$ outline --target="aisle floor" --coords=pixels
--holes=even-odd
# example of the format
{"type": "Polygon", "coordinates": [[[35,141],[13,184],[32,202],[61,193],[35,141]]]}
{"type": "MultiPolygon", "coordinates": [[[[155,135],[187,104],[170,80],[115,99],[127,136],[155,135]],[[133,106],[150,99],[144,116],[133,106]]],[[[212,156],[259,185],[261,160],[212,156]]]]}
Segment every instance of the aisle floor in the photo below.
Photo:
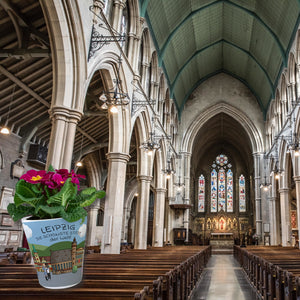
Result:
{"type": "Polygon", "coordinates": [[[191,300],[253,300],[257,299],[256,294],[248,282],[242,269],[232,255],[217,254],[212,256],[203,272],[201,280],[192,295],[191,300]]]}

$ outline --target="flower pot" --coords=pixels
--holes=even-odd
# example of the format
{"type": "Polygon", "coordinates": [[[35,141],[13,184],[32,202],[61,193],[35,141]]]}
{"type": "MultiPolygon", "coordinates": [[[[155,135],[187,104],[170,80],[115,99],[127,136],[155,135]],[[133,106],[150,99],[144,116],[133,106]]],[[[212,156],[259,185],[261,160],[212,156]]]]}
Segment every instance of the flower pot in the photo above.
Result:
{"type": "Polygon", "coordinates": [[[30,220],[30,216],[22,219],[22,224],[30,248],[40,285],[49,289],[62,289],[71,287],[81,282],[83,273],[84,250],[85,246],[86,227],[87,217],[82,223],[82,220],[70,223],[61,218],[41,220],[30,220]]]}

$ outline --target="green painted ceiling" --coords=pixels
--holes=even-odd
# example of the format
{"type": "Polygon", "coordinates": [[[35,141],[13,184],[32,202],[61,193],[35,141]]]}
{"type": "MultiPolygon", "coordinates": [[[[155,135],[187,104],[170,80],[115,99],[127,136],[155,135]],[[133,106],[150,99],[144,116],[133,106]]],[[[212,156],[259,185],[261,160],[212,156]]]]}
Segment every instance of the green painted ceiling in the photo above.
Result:
{"type": "Polygon", "coordinates": [[[158,54],[160,66],[164,69],[170,88],[170,95],[175,101],[180,114],[189,96],[196,87],[208,78],[220,72],[225,72],[240,80],[248,86],[256,97],[262,111],[265,115],[270,101],[273,97],[277,82],[283,67],[287,66],[288,53],[299,24],[300,0],[149,0],[140,0],[141,13],[146,19],[152,34],[158,54]]]}

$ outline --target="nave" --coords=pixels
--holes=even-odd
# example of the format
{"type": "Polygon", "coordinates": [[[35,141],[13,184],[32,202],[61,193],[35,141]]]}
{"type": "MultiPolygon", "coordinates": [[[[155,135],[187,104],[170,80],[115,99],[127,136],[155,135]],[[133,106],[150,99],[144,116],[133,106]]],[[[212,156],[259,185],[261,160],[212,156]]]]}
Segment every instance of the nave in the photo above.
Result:
{"type": "Polygon", "coordinates": [[[203,271],[201,279],[192,294],[190,300],[252,300],[257,299],[255,290],[251,286],[239,264],[231,254],[213,254],[209,260],[207,266],[203,271]]]}

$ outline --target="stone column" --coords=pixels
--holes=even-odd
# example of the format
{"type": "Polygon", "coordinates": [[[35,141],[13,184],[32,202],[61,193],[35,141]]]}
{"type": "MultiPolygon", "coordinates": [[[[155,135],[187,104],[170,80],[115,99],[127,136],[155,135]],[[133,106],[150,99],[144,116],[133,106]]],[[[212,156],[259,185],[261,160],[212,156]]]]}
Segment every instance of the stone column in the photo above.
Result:
{"type": "Polygon", "coordinates": [[[290,240],[290,218],[289,213],[290,215],[289,206],[289,189],[287,188],[281,188],[279,189],[280,199],[281,219],[281,232],[282,246],[289,246],[290,240]]]}
{"type": "Polygon", "coordinates": [[[96,230],[94,230],[96,226],[98,211],[100,208],[100,200],[97,200],[97,204],[95,204],[95,203],[88,208],[88,222],[87,229],[88,227],[87,236],[86,242],[88,246],[93,246],[97,245],[96,240],[96,230]]]}
{"type": "Polygon", "coordinates": [[[153,176],[140,175],[138,176],[139,188],[137,201],[136,214],[136,221],[135,234],[134,249],[147,249],[147,240],[148,222],[149,200],[150,188],[150,184],[153,176]]]}
{"type": "Polygon", "coordinates": [[[128,231],[130,214],[130,207],[124,207],[123,221],[122,228],[122,235],[121,242],[124,243],[128,242],[128,231]]]}
{"type": "Polygon", "coordinates": [[[166,189],[162,188],[157,188],[155,191],[155,203],[154,210],[155,208],[153,222],[154,226],[153,235],[153,246],[156,247],[163,247],[164,226],[165,205],[165,201],[166,189]]]}
{"type": "Polygon", "coordinates": [[[136,56],[136,52],[137,44],[138,39],[137,39],[135,34],[133,32],[129,32],[128,35],[128,57],[127,57],[134,71],[136,71],[136,69],[134,65],[134,62],[137,61],[136,56]]]}
{"type": "Polygon", "coordinates": [[[72,160],[73,150],[76,130],[77,122],[81,119],[82,113],[76,110],[72,110],[65,107],[61,107],[55,106],[50,110],[50,114],[52,121],[52,127],[47,159],[46,170],[49,166],[51,164],[54,168],[59,169],[61,168],[70,169],[72,160]]]}
{"type": "Polygon", "coordinates": [[[278,216],[277,201],[277,197],[275,196],[276,197],[271,197],[269,198],[270,210],[270,244],[272,245],[276,245],[280,244],[280,234],[279,225],[277,217],[278,216]]]}
{"type": "Polygon", "coordinates": [[[146,81],[150,79],[148,78],[147,77],[147,73],[149,66],[149,64],[144,62],[142,62],[142,72],[141,77],[142,81],[141,82],[142,87],[147,95],[147,90],[146,81]]]}
{"type": "MultiPolygon", "coordinates": [[[[300,81],[300,64],[297,64],[296,67],[296,82],[299,83],[300,81]]],[[[296,86],[297,88],[296,93],[296,97],[299,97],[300,95],[300,86],[298,83],[296,86]]]]}
{"type": "MultiPolygon", "coordinates": [[[[185,155],[184,156],[184,181],[185,187],[184,200],[184,204],[189,205],[190,203],[190,161],[191,153],[186,152],[181,154],[185,155]]],[[[187,208],[184,212],[184,226],[186,229],[186,238],[185,243],[189,242],[189,231],[190,223],[189,225],[190,219],[190,209],[187,208]]]]}
{"type": "Polygon", "coordinates": [[[173,189],[174,175],[170,175],[172,176],[167,180],[167,190],[166,209],[166,243],[173,243],[172,230],[173,226],[172,225],[172,221],[174,220],[174,216],[173,209],[170,208],[170,204],[173,200],[174,201],[173,189]]]}
{"type": "Polygon", "coordinates": [[[108,166],[107,185],[105,202],[104,221],[104,230],[103,237],[101,253],[120,254],[120,248],[122,228],[125,183],[127,163],[130,157],[128,154],[123,153],[119,153],[109,152],[107,156],[109,162],[108,166]]]}
{"type": "Polygon", "coordinates": [[[134,244],[135,230],[135,224],[136,218],[131,215],[130,224],[131,235],[131,239],[127,241],[129,242],[127,243],[131,243],[134,244]]]}
{"type": "Polygon", "coordinates": [[[253,153],[254,159],[254,171],[255,173],[254,178],[255,182],[254,186],[255,190],[255,219],[256,229],[256,233],[259,237],[260,241],[262,237],[262,226],[261,207],[261,199],[260,180],[260,168],[261,156],[259,153],[255,153],[254,155],[253,153]]]}
{"type": "MultiPolygon", "coordinates": [[[[296,189],[296,197],[297,213],[297,221],[298,235],[299,237],[300,227],[300,176],[294,176],[294,178],[296,189]]],[[[300,247],[300,242],[299,244],[299,249],[300,247]]]]}
{"type": "Polygon", "coordinates": [[[114,0],[113,3],[113,12],[112,23],[112,27],[118,32],[122,31],[121,30],[121,25],[123,10],[125,6],[125,2],[124,4],[122,0],[114,0]]]}

